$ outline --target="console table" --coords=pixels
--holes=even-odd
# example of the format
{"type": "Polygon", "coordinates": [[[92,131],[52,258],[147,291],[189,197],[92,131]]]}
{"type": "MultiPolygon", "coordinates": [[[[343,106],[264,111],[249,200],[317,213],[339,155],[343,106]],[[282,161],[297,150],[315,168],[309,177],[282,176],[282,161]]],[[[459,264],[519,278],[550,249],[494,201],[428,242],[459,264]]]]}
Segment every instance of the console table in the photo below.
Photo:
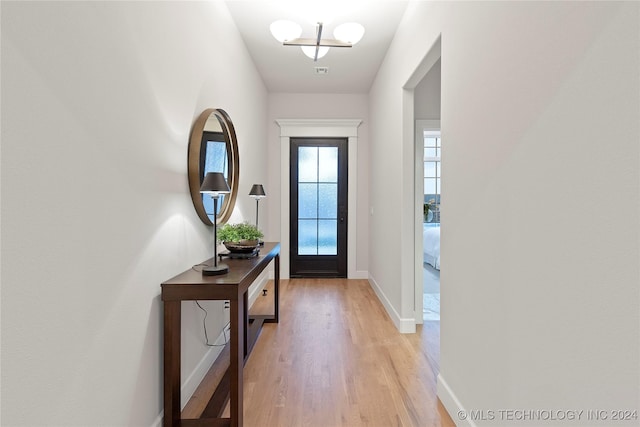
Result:
{"type": "MultiPolygon", "coordinates": [[[[229,266],[229,273],[218,276],[204,276],[196,266],[162,283],[162,299],[164,303],[164,426],[222,426],[241,427],[243,423],[243,365],[256,339],[262,323],[278,323],[279,287],[279,259],[280,243],[266,242],[257,257],[246,259],[225,259],[224,263],[229,266]],[[230,300],[230,365],[229,369],[230,387],[230,418],[220,418],[225,402],[221,403],[219,409],[212,411],[218,414],[217,418],[181,419],[180,395],[181,379],[180,374],[181,352],[181,303],[185,300],[230,300]],[[274,316],[248,316],[248,288],[268,265],[274,259],[274,316]]],[[[212,263],[211,258],[206,263],[212,263]]]]}

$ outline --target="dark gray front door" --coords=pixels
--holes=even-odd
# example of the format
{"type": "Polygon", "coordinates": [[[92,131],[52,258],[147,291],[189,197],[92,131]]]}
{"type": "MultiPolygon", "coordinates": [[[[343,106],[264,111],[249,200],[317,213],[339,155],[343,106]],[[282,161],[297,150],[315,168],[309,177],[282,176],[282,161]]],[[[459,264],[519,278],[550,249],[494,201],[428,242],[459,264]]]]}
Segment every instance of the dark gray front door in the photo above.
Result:
{"type": "Polygon", "coordinates": [[[347,173],[348,169],[347,154],[347,138],[291,138],[290,215],[290,236],[291,240],[290,265],[290,277],[347,277],[347,173]]]}

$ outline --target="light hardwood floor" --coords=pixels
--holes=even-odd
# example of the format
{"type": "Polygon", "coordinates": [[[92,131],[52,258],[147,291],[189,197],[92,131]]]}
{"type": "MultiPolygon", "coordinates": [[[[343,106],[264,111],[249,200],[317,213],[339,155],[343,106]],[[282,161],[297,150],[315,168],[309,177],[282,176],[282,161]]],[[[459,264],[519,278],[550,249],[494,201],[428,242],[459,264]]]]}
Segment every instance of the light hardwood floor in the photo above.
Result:
{"type": "MultiPolygon", "coordinates": [[[[265,324],[244,369],[244,425],[248,427],[303,426],[331,427],[336,426],[455,426],[436,396],[436,379],[439,362],[439,325],[434,321],[418,327],[417,334],[399,334],[366,280],[324,279],[293,279],[281,281],[280,324],[265,324]]],[[[252,315],[270,312],[271,293],[265,297],[259,296],[251,311],[252,315]]],[[[197,397],[207,392],[199,391],[185,409],[184,414],[197,415],[197,397]]]]}

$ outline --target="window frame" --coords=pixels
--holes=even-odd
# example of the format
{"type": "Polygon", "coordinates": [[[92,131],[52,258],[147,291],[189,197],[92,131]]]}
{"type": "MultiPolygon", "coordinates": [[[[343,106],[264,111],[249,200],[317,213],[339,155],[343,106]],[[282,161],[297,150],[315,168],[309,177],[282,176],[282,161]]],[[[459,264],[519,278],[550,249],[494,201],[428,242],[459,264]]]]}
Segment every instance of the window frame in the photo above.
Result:
{"type": "Polygon", "coordinates": [[[434,220],[427,223],[432,224],[440,224],[440,211],[439,207],[441,202],[441,170],[442,166],[441,162],[442,148],[442,139],[440,130],[426,129],[422,128],[422,138],[423,154],[422,158],[423,172],[423,183],[422,187],[423,199],[423,204],[427,202],[425,199],[426,194],[425,191],[425,183],[427,179],[435,179],[435,199],[437,208],[434,212],[434,220]],[[425,171],[427,162],[435,163],[434,171],[435,170],[434,175],[426,175],[425,171]],[[426,148],[435,148],[438,155],[434,156],[426,156],[426,148]],[[427,138],[436,138],[435,146],[427,146],[427,138]],[[438,173],[438,169],[440,169],[440,173],[438,173]]]}

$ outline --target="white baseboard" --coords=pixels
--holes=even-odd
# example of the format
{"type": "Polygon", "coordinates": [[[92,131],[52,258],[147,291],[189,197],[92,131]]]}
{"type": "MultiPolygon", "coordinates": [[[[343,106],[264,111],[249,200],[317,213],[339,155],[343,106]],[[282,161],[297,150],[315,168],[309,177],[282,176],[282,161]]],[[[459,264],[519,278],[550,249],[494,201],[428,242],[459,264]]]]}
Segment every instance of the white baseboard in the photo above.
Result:
{"type": "Polygon", "coordinates": [[[183,383],[181,387],[181,409],[184,409],[188,401],[191,397],[220,353],[222,352],[225,341],[225,336],[221,332],[214,344],[221,346],[210,347],[196,367],[183,383]]]}
{"type": "MultiPolygon", "coordinates": [[[[189,400],[223,349],[223,345],[225,342],[225,335],[222,331],[213,343],[219,346],[210,347],[196,367],[184,382],[181,387],[181,409],[184,409],[189,400]]],[[[164,409],[161,412],[151,425],[151,427],[162,427],[164,414],[164,409]]],[[[227,336],[229,333],[227,325],[227,336]]]]}
{"type": "Polygon", "coordinates": [[[393,306],[373,277],[374,276],[368,275],[369,282],[388,314],[400,333],[416,333],[416,323],[414,318],[402,318],[393,306]]]}
{"type": "Polygon", "coordinates": [[[356,271],[354,275],[351,277],[348,278],[350,279],[368,279],[369,277],[368,271],[356,271]]]}
{"type": "Polygon", "coordinates": [[[164,415],[163,410],[162,410],[158,417],[155,419],[151,426],[152,427],[162,427],[163,423],[163,419],[164,415]]]}
{"type": "Polygon", "coordinates": [[[437,395],[440,400],[456,425],[458,427],[478,427],[467,415],[467,412],[455,394],[440,373],[437,377],[437,395]],[[463,413],[466,416],[462,418],[458,415],[463,413]]]}

